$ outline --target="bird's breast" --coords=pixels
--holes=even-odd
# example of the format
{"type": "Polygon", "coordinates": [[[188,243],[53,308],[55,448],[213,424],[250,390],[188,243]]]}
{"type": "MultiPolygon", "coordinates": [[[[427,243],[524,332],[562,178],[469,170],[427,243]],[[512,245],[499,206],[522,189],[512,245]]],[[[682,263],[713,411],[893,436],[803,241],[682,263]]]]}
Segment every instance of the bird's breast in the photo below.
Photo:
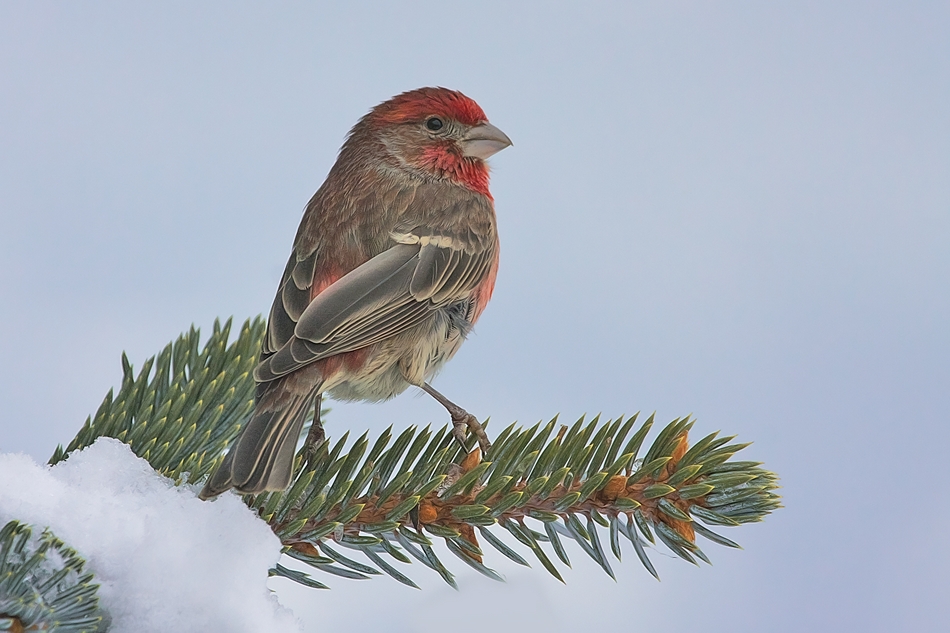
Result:
{"type": "Polygon", "coordinates": [[[471,322],[474,323],[478,319],[492,297],[498,270],[499,262],[499,255],[497,242],[496,241],[493,258],[485,277],[475,288],[472,295],[473,308],[471,322]]]}

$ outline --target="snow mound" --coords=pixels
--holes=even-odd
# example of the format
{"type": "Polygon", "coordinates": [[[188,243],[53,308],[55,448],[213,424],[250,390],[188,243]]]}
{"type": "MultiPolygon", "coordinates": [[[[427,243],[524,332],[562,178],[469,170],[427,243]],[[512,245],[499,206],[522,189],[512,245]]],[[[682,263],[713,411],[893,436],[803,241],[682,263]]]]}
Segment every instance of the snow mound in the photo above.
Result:
{"type": "Polygon", "coordinates": [[[110,438],[100,438],[91,446],[53,467],[41,465],[23,454],[0,454],[0,526],[13,519],[41,528],[47,527],[84,557],[100,585],[100,604],[111,620],[110,633],[191,632],[298,632],[302,630],[291,612],[280,605],[266,585],[268,570],[280,559],[280,540],[235,495],[227,494],[211,503],[198,500],[192,487],[175,487],[172,482],[156,473],[145,460],[135,456],[125,444],[110,438]]]}

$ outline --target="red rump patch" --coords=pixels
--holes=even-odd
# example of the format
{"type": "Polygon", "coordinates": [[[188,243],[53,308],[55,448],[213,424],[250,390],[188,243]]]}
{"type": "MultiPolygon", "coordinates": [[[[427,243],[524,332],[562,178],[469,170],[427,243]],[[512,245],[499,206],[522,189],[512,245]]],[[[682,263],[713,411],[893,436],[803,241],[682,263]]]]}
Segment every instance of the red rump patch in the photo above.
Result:
{"type": "Polygon", "coordinates": [[[452,118],[465,125],[475,125],[487,121],[485,113],[477,103],[460,92],[440,87],[426,87],[402,93],[375,107],[371,113],[371,118],[383,123],[398,123],[421,120],[430,115],[440,115],[452,118]]]}
{"type": "Polygon", "coordinates": [[[310,299],[311,301],[328,287],[342,277],[344,273],[338,266],[331,262],[329,262],[315,271],[310,293],[310,299]]]}
{"type": "Polygon", "coordinates": [[[345,370],[349,372],[356,372],[363,367],[369,356],[370,347],[334,355],[316,362],[313,364],[319,368],[321,377],[325,380],[340,371],[345,370]]]}

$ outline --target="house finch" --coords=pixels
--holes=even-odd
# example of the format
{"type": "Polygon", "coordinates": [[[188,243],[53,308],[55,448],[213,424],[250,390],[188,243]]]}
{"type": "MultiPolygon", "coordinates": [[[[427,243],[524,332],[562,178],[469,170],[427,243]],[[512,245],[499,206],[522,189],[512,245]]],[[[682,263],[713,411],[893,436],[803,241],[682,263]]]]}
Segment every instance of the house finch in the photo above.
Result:
{"type": "Polygon", "coordinates": [[[456,438],[461,441],[468,426],[486,449],[488,440],[476,419],[426,384],[455,353],[492,296],[500,253],[486,158],[512,144],[508,136],[488,122],[482,108],[462,93],[442,88],[422,88],[401,94],[375,107],[353,127],[325,181],[308,203],[271,310],[255,378],[259,385],[251,418],[199,495],[208,499],[232,487],[243,494],[287,488],[291,480],[296,444],[310,406],[316,401],[316,415],[308,442],[323,437],[318,415],[321,393],[343,400],[385,401],[414,385],[423,389],[446,407],[454,420],[456,438]]]}

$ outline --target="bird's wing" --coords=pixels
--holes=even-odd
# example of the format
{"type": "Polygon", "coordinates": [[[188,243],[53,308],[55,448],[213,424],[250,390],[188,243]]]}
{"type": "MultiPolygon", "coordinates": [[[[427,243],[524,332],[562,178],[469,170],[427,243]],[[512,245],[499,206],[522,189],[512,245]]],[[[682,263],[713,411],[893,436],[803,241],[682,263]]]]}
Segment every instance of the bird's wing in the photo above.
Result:
{"type": "MultiPolygon", "coordinates": [[[[421,231],[399,234],[400,242],[340,278],[313,299],[294,320],[291,310],[281,310],[290,321],[296,321],[291,334],[279,348],[260,362],[254,377],[261,382],[271,381],[315,361],[380,342],[418,324],[427,318],[433,310],[465,297],[485,278],[495,253],[493,244],[473,243],[461,236],[425,235],[421,231]]],[[[290,330],[290,322],[276,323],[272,330],[277,341],[290,330]]],[[[295,292],[291,287],[281,305],[296,309],[295,292]]]]}
{"type": "Polygon", "coordinates": [[[269,315],[266,334],[262,345],[261,356],[264,359],[282,348],[292,337],[297,323],[309,303],[318,253],[316,248],[300,258],[296,247],[291,255],[283,274],[281,283],[271,308],[269,315]]]}

